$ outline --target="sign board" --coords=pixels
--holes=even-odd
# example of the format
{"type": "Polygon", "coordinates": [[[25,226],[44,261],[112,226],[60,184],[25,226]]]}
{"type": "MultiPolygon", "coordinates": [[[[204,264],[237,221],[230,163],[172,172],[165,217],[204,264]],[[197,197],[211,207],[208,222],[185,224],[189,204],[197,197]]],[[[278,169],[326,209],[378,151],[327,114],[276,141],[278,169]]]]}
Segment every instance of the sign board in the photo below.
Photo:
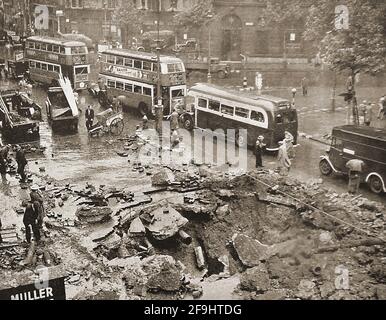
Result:
{"type": "Polygon", "coordinates": [[[245,25],[248,26],[254,26],[254,23],[252,22],[246,22],[245,25]]]}
{"type": "Polygon", "coordinates": [[[64,14],[63,10],[57,10],[56,12],[56,16],[59,17],[65,16],[64,15],[64,14]]]}
{"type": "Polygon", "coordinates": [[[296,39],[296,34],[294,33],[290,33],[290,41],[295,41],[296,39]]]}
{"type": "Polygon", "coordinates": [[[18,286],[18,287],[0,290],[0,300],[66,300],[65,290],[64,277],[48,280],[46,284],[41,285],[37,285],[36,283],[26,285],[18,286]]]}

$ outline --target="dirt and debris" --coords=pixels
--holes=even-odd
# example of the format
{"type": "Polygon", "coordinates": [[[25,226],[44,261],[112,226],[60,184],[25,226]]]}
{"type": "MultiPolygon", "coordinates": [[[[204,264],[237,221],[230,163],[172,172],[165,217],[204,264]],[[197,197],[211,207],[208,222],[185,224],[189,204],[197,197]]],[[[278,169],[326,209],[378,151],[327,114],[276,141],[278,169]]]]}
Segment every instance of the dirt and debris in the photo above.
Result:
{"type": "MultiPolygon", "coordinates": [[[[41,187],[47,214],[45,220],[42,243],[32,250],[19,242],[24,236],[22,227],[11,233],[16,246],[0,249],[0,269],[19,275],[39,264],[60,266],[67,272],[66,285],[71,299],[96,299],[106,297],[117,299],[147,299],[151,298],[198,299],[207,297],[205,290],[212,283],[225,286],[229,290],[235,290],[241,298],[258,300],[271,299],[385,299],[385,228],[385,208],[378,203],[366,199],[323,189],[319,180],[302,183],[290,177],[282,177],[275,173],[262,171],[257,174],[225,174],[216,168],[196,164],[170,167],[146,166],[133,159],[128,165],[147,170],[154,170],[151,176],[143,175],[147,182],[140,186],[122,188],[104,185],[60,183],[38,172],[33,177],[41,187]],[[23,263],[30,252],[28,266],[23,263]],[[342,279],[348,273],[348,284],[342,279]]],[[[16,211],[22,201],[18,201],[11,212],[21,220],[16,211]]]]}

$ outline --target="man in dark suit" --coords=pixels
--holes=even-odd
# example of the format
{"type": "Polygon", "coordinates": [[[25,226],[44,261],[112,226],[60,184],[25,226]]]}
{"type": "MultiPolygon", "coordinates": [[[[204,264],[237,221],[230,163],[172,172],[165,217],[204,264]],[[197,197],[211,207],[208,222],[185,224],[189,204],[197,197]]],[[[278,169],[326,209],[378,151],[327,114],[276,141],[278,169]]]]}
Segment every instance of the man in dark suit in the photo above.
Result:
{"type": "Polygon", "coordinates": [[[27,162],[24,151],[23,150],[18,144],[16,147],[16,160],[18,167],[17,172],[20,176],[20,181],[22,182],[26,182],[27,176],[26,178],[25,168],[28,162],[27,162]]]}
{"type": "Polygon", "coordinates": [[[87,130],[90,130],[92,128],[94,119],[94,111],[91,106],[90,104],[87,109],[85,114],[86,120],[86,124],[87,130]]]}

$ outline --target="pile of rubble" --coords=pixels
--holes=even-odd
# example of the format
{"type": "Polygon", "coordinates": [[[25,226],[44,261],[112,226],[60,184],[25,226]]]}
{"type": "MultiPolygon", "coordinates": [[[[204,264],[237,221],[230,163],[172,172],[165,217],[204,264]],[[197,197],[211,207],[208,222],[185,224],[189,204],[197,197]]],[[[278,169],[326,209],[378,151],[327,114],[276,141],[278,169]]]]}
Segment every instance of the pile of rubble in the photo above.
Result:
{"type": "MultiPolygon", "coordinates": [[[[126,188],[87,185],[79,186],[69,184],[62,186],[52,181],[41,187],[46,205],[46,248],[41,252],[33,255],[43,263],[63,264],[67,271],[67,283],[71,288],[85,286],[88,282],[100,280],[101,293],[80,293],[73,298],[93,298],[111,294],[122,297],[117,291],[121,280],[124,285],[126,299],[140,299],[165,296],[174,299],[180,299],[186,296],[198,298],[204,293],[202,284],[209,281],[225,280],[235,276],[239,278],[238,292],[247,299],[385,299],[386,278],[385,257],[385,207],[364,198],[325,190],[320,179],[304,184],[288,177],[284,178],[270,171],[236,176],[221,173],[205,165],[185,166],[177,168],[163,167],[149,177],[151,184],[141,192],[126,188]],[[90,262],[90,266],[85,268],[71,252],[75,251],[90,262]],[[98,270],[86,272],[92,266],[98,270]]],[[[7,268],[15,268],[20,261],[8,258],[6,253],[0,251],[0,261],[8,261],[7,268]]],[[[36,264],[33,257],[30,265],[36,264]]],[[[29,256],[28,250],[23,255],[29,256]]]]}

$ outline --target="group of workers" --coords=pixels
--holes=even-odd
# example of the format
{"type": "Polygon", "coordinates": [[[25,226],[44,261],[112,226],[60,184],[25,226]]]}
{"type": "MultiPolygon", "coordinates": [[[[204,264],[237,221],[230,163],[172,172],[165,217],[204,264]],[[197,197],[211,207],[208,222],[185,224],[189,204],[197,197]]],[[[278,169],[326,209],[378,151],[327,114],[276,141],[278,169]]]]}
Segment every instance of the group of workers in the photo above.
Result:
{"type": "MultiPolygon", "coordinates": [[[[33,185],[30,189],[30,199],[27,204],[24,212],[23,221],[25,227],[26,237],[26,241],[30,243],[32,235],[35,241],[39,242],[41,237],[40,234],[40,230],[43,225],[44,209],[42,196],[37,185],[33,185]]],[[[28,163],[23,150],[20,145],[16,145],[14,149],[15,151],[15,158],[17,165],[17,172],[20,177],[20,182],[27,182],[27,176],[25,170],[26,166],[28,163]]],[[[4,145],[0,144],[0,171],[3,183],[7,180],[6,176],[10,162],[11,164],[10,153],[12,149],[10,145],[4,145]]]]}
{"type": "MultiPolygon", "coordinates": [[[[278,142],[279,145],[277,159],[279,167],[278,168],[280,174],[284,175],[288,175],[292,164],[291,159],[295,158],[294,145],[294,138],[291,133],[286,131],[284,139],[278,142]]],[[[258,169],[263,167],[262,155],[265,149],[266,145],[264,142],[264,138],[261,134],[257,139],[254,150],[256,162],[256,168],[258,169]]]]}
{"type": "Polygon", "coordinates": [[[28,202],[24,212],[23,221],[25,227],[26,239],[27,243],[30,243],[32,234],[35,242],[39,243],[41,236],[41,230],[43,226],[44,213],[45,211],[44,206],[44,202],[43,197],[37,185],[33,185],[30,189],[31,190],[30,195],[30,201],[28,202]]]}
{"type": "MultiPolygon", "coordinates": [[[[26,159],[24,150],[22,149],[20,145],[16,145],[15,148],[15,158],[17,165],[17,173],[19,174],[20,178],[20,182],[24,183],[25,182],[27,181],[27,176],[25,170],[28,163],[27,159],[26,159]]],[[[6,145],[4,146],[0,144],[0,172],[2,179],[3,182],[6,181],[6,175],[9,165],[11,161],[9,154],[11,150],[11,146],[10,145],[6,145]]]]}

